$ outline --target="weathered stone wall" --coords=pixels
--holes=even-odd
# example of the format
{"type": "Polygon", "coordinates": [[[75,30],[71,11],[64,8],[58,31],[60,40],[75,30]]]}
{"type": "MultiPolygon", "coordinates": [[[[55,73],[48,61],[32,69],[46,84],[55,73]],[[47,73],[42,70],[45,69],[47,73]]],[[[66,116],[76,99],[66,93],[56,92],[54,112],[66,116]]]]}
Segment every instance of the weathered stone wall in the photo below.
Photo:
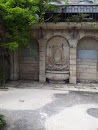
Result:
{"type": "Polygon", "coordinates": [[[91,37],[85,37],[83,38],[79,41],[77,46],[77,50],[98,50],[98,42],[95,38],[91,37]]]}
{"type": "Polygon", "coordinates": [[[94,38],[88,37],[90,38],[84,38],[79,41],[77,48],[77,82],[96,82],[98,81],[97,74],[98,73],[97,68],[98,52],[98,43],[94,38]]]}
{"type": "Polygon", "coordinates": [[[77,59],[77,82],[89,83],[92,82],[92,83],[95,82],[93,83],[97,82],[98,78],[97,77],[97,60],[85,59],[77,59]]]}
{"type": "MultiPolygon", "coordinates": [[[[44,24],[34,27],[34,31],[32,26],[33,36],[38,40],[37,44],[34,45],[34,42],[32,42],[32,47],[34,47],[33,49],[40,47],[39,48],[39,59],[37,59],[32,55],[28,55],[28,51],[24,52],[24,51],[20,54],[19,63],[19,75],[20,79],[25,79],[38,80],[38,78],[40,82],[46,82],[46,72],[47,64],[50,61],[46,62],[47,58],[47,45],[49,40],[50,39],[54,37],[61,37],[65,39],[65,41],[67,41],[69,48],[69,83],[71,83],[75,84],[78,82],[98,82],[98,57],[97,53],[98,49],[98,41],[97,43],[98,37],[98,23],[96,23],[96,29],[95,27],[91,27],[91,23],[70,23],[69,25],[66,23],[56,23],[58,24],[51,23],[47,23],[47,26],[44,24]],[[81,53],[87,55],[82,55],[83,56],[81,59],[81,53]],[[80,53],[80,57],[78,57],[78,52],[80,53]],[[38,45],[35,47],[33,46],[38,45]],[[83,50],[85,53],[82,52],[83,50]]],[[[60,46],[56,44],[59,44],[59,39],[62,44],[63,42],[62,47],[63,49],[66,47],[63,46],[64,42],[63,40],[59,38],[58,40],[54,41],[54,42],[53,46],[49,46],[49,48],[54,48],[54,45],[58,46],[58,50],[60,50],[60,46]]],[[[61,61],[63,54],[58,60],[58,56],[56,57],[53,56],[55,55],[51,55],[55,60],[58,64],[56,64],[57,67],[61,67],[58,61],[59,60],[61,61]]],[[[14,66],[14,74],[17,74],[18,77],[18,71],[17,71],[14,66]]],[[[60,52],[60,56],[61,55],[60,51],[58,51],[55,50],[57,56],[60,52]]],[[[17,57],[17,61],[18,63],[18,59],[17,57]]],[[[48,52],[49,54],[50,52],[50,51],[48,52]]],[[[52,53],[54,53],[53,50],[52,53]]],[[[16,64],[16,59],[15,62],[16,64]]]]}
{"type": "Polygon", "coordinates": [[[39,76],[39,71],[38,60],[36,58],[32,57],[20,57],[20,79],[25,79],[36,80],[40,79],[38,78],[39,76]]]}
{"type": "MultiPolygon", "coordinates": [[[[20,79],[36,80],[39,80],[39,60],[38,56],[31,53],[30,54],[30,50],[28,49],[23,49],[25,50],[20,50],[19,59],[19,65],[20,79]]],[[[36,50],[38,52],[39,51],[38,47],[39,49],[38,44],[38,42],[33,40],[32,39],[31,45],[32,43],[32,50],[36,50]]]]}
{"type": "Polygon", "coordinates": [[[10,51],[10,79],[13,80],[18,80],[19,78],[19,50],[18,49],[14,51],[10,51]]]}
{"type": "MultiPolygon", "coordinates": [[[[96,40],[98,35],[97,26],[95,29],[94,27],[92,28],[90,23],[84,23],[80,24],[72,23],[68,25],[69,24],[63,23],[56,23],[58,24],[48,23],[50,24],[40,26],[42,27],[41,34],[37,32],[40,32],[40,30],[37,25],[35,34],[35,38],[37,33],[37,37],[40,39],[41,36],[43,36],[42,40],[41,39],[40,45],[44,45],[43,54],[42,52],[40,53],[42,56],[40,58],[41,63],[43,63],[43,67],[39,69],[41,69],[42,70],[40,74],[40,77],[44,77],[44,83],[46,80],[46,71],[47,65],[45,66],[46,61],[45,57],[47,53],[46,49],[46,45],[50,38],[51,39],[53,37],[59,37],[61,36],[66,39],[69,45],[70,49],[69,58],[70,56],[69,63],[69,70],[70,72],[69,83],[73,83],[75,84],[77,82],[97,82],[97,70],[95,74],[95,70],[97,67],[97,58],[94,65],[92,64],[93,60],[89,59],[91,60],[87,59],[90,63],[87,65],[85,61],[85,59],[80,59],[77,57],[77,53],[79,49],[82,50],[89,50],[94,51],[92,50],[97,50],[98,46],[98,44],[96,40]],[[92,65],[90,66],[94,67],[90,73],[89,65],[92,65]],[[85,67],[85,71],[81,76],[82,71],[85,67]],[[87,72],[86,69],[86,68],[88,68],[87,72]],[[44,39],[45,42],[43,42],[44,39]],[[88,42],[89,44],[89,45],[87,44],[88,42]],[[78,58],[79,60],[79,61],[77,60],[78,58]],[[89,76],[89,77],[86,76],[90,75],[89,76]],[[84,78],[84,79],[82,78],[83,76],[84,78]],[[88,40],[89,38],[89,42],[88,40]],[[82,67],[84,66],[84,68],[82,67]],[[94,70],[94,74],[93,72],[94,70]],[[84,76],[85,74],[85,78],[84,76]]],[[[57,42],[55,41],[57,44],[60,39],[57,42]]]]}

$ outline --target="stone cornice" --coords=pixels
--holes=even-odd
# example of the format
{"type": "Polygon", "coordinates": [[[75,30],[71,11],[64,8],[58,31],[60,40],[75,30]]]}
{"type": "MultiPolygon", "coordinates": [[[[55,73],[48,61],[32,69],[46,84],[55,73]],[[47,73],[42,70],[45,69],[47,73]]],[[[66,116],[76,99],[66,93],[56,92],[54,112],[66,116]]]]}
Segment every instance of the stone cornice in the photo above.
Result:
{"type": "Polygon", "coordinates": [[[95,25],[91,25],[94,23],[88,22],[83,22],[79,23],[73,22],[68,23],[66,22],[60,22],[56,23],[50,22],[46,22],[48,23],[39,24],[35,24],[37,25],[32,26],[32,29],[46,29],[44,30],[49,29],[87,29],[85,30],[89,29],[92,30],[90,29],[94,30],[98,30],[98,22],[95,23],[95,25]]]}

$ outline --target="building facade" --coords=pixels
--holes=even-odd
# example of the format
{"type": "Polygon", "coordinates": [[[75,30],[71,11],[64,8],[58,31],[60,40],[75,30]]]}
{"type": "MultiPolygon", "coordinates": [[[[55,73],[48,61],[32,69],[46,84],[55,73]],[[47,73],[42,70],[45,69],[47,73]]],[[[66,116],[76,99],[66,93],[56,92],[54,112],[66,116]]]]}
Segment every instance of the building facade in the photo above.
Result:
{"type": "Polygon", "coordinates": [[[56,23],[58,24],[51,23],[47,23],[47,27],[46,25],[37,26],[35,30],[32,27],[33,34],[36,38],[31,41],[32,47],[32,49],[36,50],[39,54],[39,58],[35,55],[29,53],[29,50],[27,50],[21,51],[17,50],[10,55],[11,66],[10,79],[13,80],[24,79],[37,80],[41,82],[46,82],[48,78],[49,82],[67,82],[76,84],[78,82],[88,83],[95,82],[93,83],[98,82],[98,27],[91,27],[90,23],[84,23],[81,25],[80,23],[76,25],[76,23],[73,23],[69,25],[66,23],[56,23]]]}
{"type": "MultiPolygon", "coordinates": [[[[41,82],[60,83],[71,83],[76,84],[77,82],[88,83],[97,83],[98,81],[98,22],[69,22],[71,23],[63,22],[59,22],[55,23],[51,22],[47,22],[46,24],[39,25],[32,27],[32,39],[30,42],[31,47],[34,52],[32,55],[28,49],[21,50],[17,50],[13,52],[10,53],[10,61],[11,65],[10,74],[10,79],[13,80],[23,79],[26,80],[36,80],[41,82]]],[[[95,17],[98,14],[93,13],[95,17]]],[[[73,2],[72,0],[69,2],[73,2]]],[[[80,9],[82,9],[81,6],[80,9]]],[[[90,8],[91,10],[91,5],[90,8]]]]}

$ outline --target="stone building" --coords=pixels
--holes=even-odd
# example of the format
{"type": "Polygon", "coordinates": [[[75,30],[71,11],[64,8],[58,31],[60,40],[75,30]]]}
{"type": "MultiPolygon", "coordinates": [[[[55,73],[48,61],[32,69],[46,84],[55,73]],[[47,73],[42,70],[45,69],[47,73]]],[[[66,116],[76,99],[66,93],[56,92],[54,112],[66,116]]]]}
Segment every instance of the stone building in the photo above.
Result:
{"type": "Polygon", "coordinates": [[[23,50],[17,50],[13,52],[11,52],[10,59],[11,64],[10,79],[13,80],[23,79],[36,80],[41,82],[62,83],[69,83],[76,84],[77,82],[88,83],[93,83],[91,82],[97,83],[98,81],[98,24],[96,21],[96,26],[91,24],[91,22],[84,22],[80,23],[72,22],[69,24],[66,22],[59,22],[55,23],[51,22],[47,22],[46,24],[38,25],[36,27],[32,27],[33,36],[36,37],[32,40],[31,41],[32,49],[38,52],[39,56],[34,55],[30,53],[28,49],[23,50]]]}

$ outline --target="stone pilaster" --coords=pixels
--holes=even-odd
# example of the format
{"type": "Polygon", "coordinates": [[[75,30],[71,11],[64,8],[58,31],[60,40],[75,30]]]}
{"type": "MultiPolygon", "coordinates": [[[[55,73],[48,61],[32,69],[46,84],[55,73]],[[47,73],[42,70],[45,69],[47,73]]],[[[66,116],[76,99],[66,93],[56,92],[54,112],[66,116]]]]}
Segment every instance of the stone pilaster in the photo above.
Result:
{"type": "Polygon", "coordinates": [[[46,56],[45,52],[46,48],[46,44],[47,40],[43,39],[39,39],[41,40],[38,40],[39,44],[39,81],[42,82],[46,82],[46,76],[45,69],[46,71],[45,67],[46,69],[45,64],[45,54],[46,56]]]}
{"type": "Polygon", "coordinates": [[[76,47],[72,48],[70,48],[70,78],[69,82],[73,84],[76,84],[76,47]]]}
{"type": "Polygon", "coordinates": [[[10,51],[10,79],[13,80],[18,80],[19,78],[19,53],[18,49],[14,51],[10,51]]]}

